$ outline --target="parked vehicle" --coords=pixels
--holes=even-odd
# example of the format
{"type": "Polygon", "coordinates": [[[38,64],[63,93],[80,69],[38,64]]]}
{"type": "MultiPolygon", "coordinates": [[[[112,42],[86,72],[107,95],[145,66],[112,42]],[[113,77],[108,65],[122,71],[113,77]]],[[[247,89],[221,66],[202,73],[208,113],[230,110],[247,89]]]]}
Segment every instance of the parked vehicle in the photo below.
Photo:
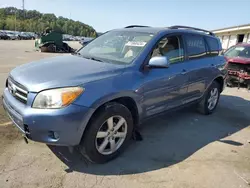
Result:
{"type": "Polygon", "coordinates": [[[30,37],[31,40],[35,40],[37,38],[37,34],[33,32],[26,32],[30,37]]]}
{"type": "Polygon", "coordinates": [[[85,46],[93,40],[95,38],[91,38],[85,37],[83,39],[78,42],[84,47],[85,46]]]}
{"type": "Polygon", "coordinates": [[[228,86],[232,86],[235,84],[243,84],[247,85],[247,86],[250,91],[250,44],[248,43],[241,43],[231,47],[226,51],[225,51],[224,55],[227,60],[228,63],[227,64],[228,73],[227,84],[228,86]]]}
{"type": "Polygon", "coordinates": [[[28,36],[28,40],[34,40],[38,37],[37,36],[34,32],[26,32],[24,33],[28,36]]]}
{"type": "Polygon", "coordinates": [[[8,40],[9,38],[9,37],[5,32],[1,31],[0,32],[0,39],[4,40],[8,40]]]}
{"type": "Polygon", "coordinates": [[[26,37],[22,34],[24,33],[18,32],[14,32],[14,33],[17,37],[18,40],[26,40],[26,37]]]}
{"type": "Polygon", "coordinates": [[[30,35],[24,32],[20,32],[18,35],[20,40],[31,40],[32,38],[30,35]]]}
{"type": "Polygon", "coordinates": [[[66,41],[70,41],[70,37],[72,36],[65,34],[63,34],[63,40],[66,41]]]}
{"type": "Polygon", "coordinates": [[[35,40],[35,45],[36,49],[41,51],[42,52],[65,52],[69,53],[74,52],[74,48],[73,50],[67,43],[63,42],[63,35],[60,33],[54,31],[50,31],[50,32],[45,33],[40,37],[35,40]]]}
{"type": "Polygon", "coordinates": [[[6,32],[7,35],[10,40],[15,40],[19,39],[19,38],[18,34],[17,34],[13,32],[6,32]]]}
{"type": "Polygon", "coordinates": [[[15,124],[23,134],[24,138],[48,144],[68,146],[76,146],[87,159],[95,163],[104,163],[117,157],[127,146],[134,130],[145,120],[158,114],[178,108],[195,104],[200,112],[207,115],[214,112],[224,87],[224,81],[227,73],[225,69],[226,59],[220,55],[221,45],[218,38],[212,33],[205,30],[183,26],[174,26],[167,28],[157,28],[138,26],[129,26],[125,28],[110,31],[100,36],[74,54],[54,57],[41,60],[20,66],[11,71],[7,80],[3,95],[3,106],[15,124]]]}

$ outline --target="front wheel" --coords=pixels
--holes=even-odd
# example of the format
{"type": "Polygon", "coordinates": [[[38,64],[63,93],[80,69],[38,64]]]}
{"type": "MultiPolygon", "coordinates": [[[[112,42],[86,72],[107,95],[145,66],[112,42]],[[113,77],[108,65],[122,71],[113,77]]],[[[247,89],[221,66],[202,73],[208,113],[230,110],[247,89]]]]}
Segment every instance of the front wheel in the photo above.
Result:
{"type": "Polygon", "coordinates": [[[205,94],[202,101],[199,103],[199,107],[198,109],[201,113],[206,115],[211,114],[215,111],[216,108],[220,97],[220,86],[218,82],[214,81],[208,89],[205,94]]]}
{"type": "Polygon", "coordinates": [[[109,161],[113,159],[119,155],[125,148],[128,144],[131,138],[133,129],[133,121],[132,116],[128,108],[121,104],[113,102],[105,105],[102,109],[97,112],[91,120],[86,131],[84,135],[81,143],[79,147],[81,153],[90,161],[94,163],[104,163],[109,161]]]}

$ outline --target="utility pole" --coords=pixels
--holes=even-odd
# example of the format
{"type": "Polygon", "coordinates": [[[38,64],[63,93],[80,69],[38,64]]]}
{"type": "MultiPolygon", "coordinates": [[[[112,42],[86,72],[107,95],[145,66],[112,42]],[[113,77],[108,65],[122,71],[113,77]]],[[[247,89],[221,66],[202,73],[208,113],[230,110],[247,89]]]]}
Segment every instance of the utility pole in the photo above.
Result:
{"type": "Polygon", "coordinates": [[[22,4],[23,14],[24,19],[25,17],[25,2],[26,1],[22,0],[22,4]]]}
{"type": "Polygon", "coordinates": [[[16,16],[17,10],[15,10],[15,32],[16,30],[16,16]]]}

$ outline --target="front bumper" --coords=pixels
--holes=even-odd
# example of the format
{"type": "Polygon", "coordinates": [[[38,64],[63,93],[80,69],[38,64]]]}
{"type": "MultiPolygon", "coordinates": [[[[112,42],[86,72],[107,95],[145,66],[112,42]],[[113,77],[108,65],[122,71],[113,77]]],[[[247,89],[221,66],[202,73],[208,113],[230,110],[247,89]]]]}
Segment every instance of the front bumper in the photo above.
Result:
{"type": "Polygon", "coordinates": [[[228,75],[227,80],[230,81],[230,80],[235,81],[241,83],[250,84],[250,75],[245,73],[246,72],[234,71],[229,70],[228,73],[228,75]]]}
{"type": "Polygon", "coordinates": [[[3,106],[5,110],[16,127],[28,138],[35,141],[42,142],[47,144],[68,146],[72,146],[77,145],[80,143],[83,133],[90,118],[94,111],[94,110],[89,108],[77,105],[72,104],[67,107],[60,109],[35,109],[16,100],[9,92],[6,87],[2,98],[3,102],[3,106]],[[57,137],[54,136],[56,132],[57,137]]]}

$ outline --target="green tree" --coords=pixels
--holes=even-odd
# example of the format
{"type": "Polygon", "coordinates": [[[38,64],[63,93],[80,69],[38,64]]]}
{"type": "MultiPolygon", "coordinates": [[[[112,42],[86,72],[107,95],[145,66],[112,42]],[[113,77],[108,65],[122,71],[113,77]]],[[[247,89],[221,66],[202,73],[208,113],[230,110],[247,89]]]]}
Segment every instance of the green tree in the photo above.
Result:
{"type": "Polygon", "coordinates": [[[67,34],[69,34],[77,36],[84,36],[89,37],[89,36],[93,37],[97,36],[97,34],[93,27],[90,26],[81,22],[59,16],[60,17],[56,17],[54,14],[48,13],[43,14],[35,10],[26,10],[24,11],[20,9],[18,9],[14,7],[8,7],[4,8],[0,8],[0,29],[13,30],[15,30],[15,28],[20,31],[44,32],[44,31],[46,27],[50,27],[54,30],[67,34]]]}
{"type": "Polygon", "coordinates": [[[11,18],[7,18],[5,22],[6,24],[5,29],[10,30],[15,30],[15,20],[11,18]]]}

